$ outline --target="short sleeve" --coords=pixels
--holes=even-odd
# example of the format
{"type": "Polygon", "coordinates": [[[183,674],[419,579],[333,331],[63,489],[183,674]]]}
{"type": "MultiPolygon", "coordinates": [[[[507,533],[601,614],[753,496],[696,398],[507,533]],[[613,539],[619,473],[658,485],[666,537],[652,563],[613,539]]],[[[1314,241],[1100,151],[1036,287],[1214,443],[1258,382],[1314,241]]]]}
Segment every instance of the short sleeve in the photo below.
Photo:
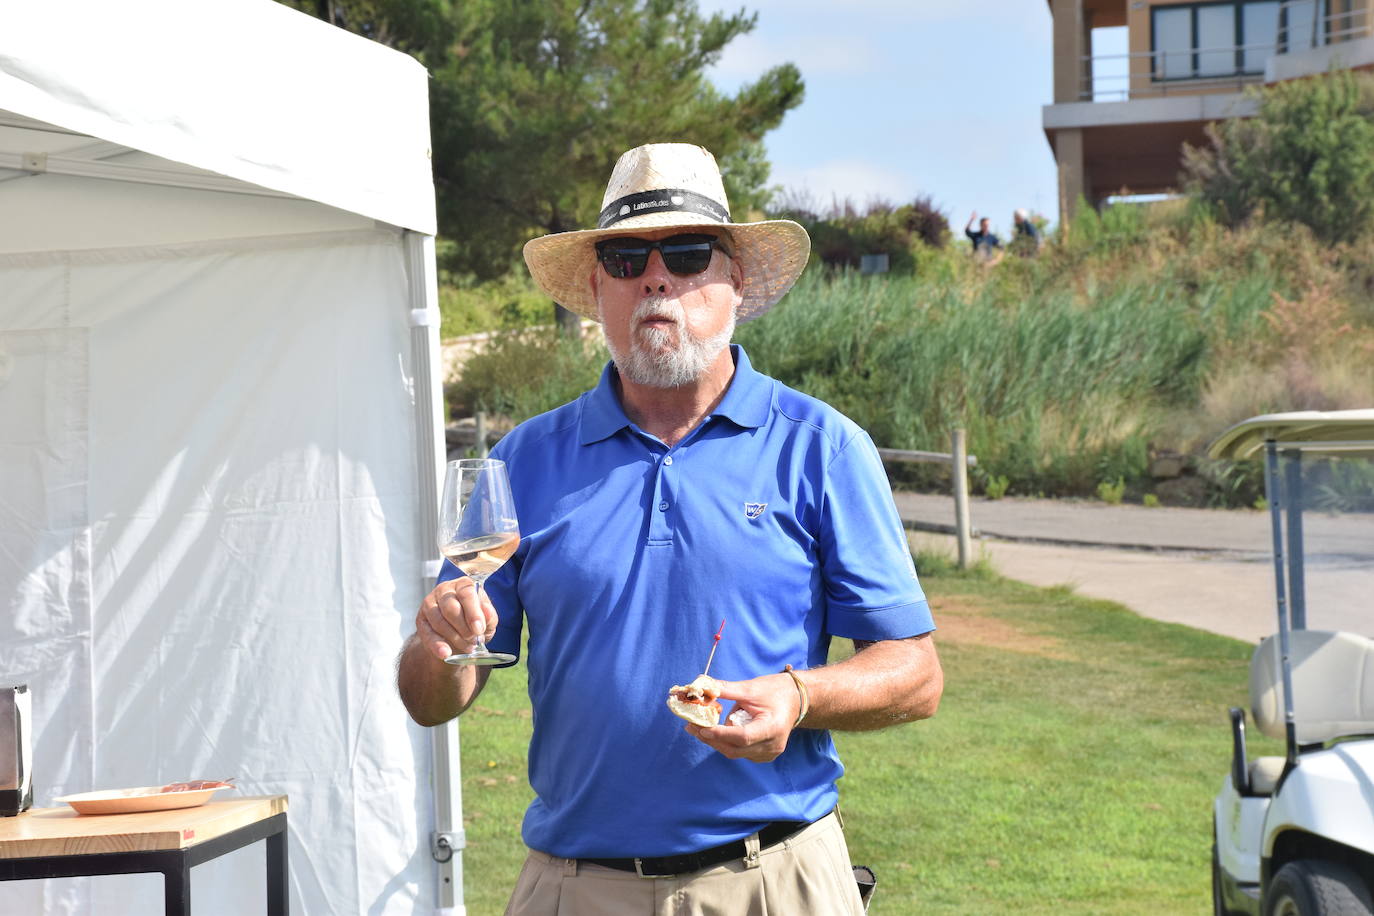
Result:
{"type": "Polygon", "coordinates": [[[822,577],[827,601],[826,629],[832,636],[873,641],[907,638],[930,632],[935,628],[927,600],[918,580],[907,540],[878,451],[866,433],[859,431],[848,440],[828,465],[824,483],[819,544],[822,577]]]}

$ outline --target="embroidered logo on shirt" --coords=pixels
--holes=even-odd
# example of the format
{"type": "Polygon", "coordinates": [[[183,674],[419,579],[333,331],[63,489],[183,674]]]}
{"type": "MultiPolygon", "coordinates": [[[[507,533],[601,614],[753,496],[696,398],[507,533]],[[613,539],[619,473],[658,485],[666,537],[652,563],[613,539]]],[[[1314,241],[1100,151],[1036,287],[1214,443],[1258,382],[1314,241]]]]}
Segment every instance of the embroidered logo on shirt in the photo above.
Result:
{"type": "Polygon", "coordinates": [[[744,503],[744,510],[746,517],[751,520],[759,518],[766,507],[767,503],[744,503]]]}

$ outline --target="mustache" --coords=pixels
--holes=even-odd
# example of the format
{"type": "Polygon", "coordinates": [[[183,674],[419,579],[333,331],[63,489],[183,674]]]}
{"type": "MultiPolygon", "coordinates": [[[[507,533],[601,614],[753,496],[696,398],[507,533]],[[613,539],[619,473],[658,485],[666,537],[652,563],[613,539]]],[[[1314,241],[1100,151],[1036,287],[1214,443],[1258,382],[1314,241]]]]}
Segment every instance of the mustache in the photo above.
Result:
{"type": "Polygon", "coordinates": [[[662,297],[651,297],[640,302],[633,313],[632,320],[637,323],[652,319],[666,319],[681,325],[685,319],[685,311],[679,302],[662,297]]]}

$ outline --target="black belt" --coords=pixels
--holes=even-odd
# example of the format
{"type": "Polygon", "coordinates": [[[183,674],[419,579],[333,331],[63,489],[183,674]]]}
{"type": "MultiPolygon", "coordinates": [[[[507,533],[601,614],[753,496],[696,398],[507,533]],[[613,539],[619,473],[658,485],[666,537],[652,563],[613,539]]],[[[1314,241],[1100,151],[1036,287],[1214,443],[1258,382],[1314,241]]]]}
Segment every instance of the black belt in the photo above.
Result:
{"type": "MultiPolygon", "coordinates": [[[[666,877],[691,873],[733,860],[742,860],[746,858],[745,838],[692,853],[648,858],[582,858],[580,862],[636,873],[643,878],[666,877]]],[[[803,821],[775,821],[758,830],[760,850],[770,847],[793,836],[812,823],[803,821]]]]}

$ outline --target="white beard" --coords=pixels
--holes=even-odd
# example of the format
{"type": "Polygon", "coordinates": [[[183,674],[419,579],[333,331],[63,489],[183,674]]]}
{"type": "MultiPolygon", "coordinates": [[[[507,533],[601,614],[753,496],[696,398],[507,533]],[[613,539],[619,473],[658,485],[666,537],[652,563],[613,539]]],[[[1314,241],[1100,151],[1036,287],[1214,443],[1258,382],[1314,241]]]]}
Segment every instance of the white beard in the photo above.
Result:
{"type": "Polygon", "coordinates": [[[702,377],[730,341],[736,324],[733,309],[729,315],[726,325],[717,333],[705,339],[696,338],[687,330],[685,311],[678,301],[662,297],[644,299],[636,308],[631,323],[633,329],[628,352],[623,351],[612,342],[603,325],[603,336],[619,373],[633,383],[653,388],[675,388],[694,382],[702,377]],[[676,331],[657,328],[639,328],[639,323],[651,317],[671,319],[676,325],[676,331]]]}

